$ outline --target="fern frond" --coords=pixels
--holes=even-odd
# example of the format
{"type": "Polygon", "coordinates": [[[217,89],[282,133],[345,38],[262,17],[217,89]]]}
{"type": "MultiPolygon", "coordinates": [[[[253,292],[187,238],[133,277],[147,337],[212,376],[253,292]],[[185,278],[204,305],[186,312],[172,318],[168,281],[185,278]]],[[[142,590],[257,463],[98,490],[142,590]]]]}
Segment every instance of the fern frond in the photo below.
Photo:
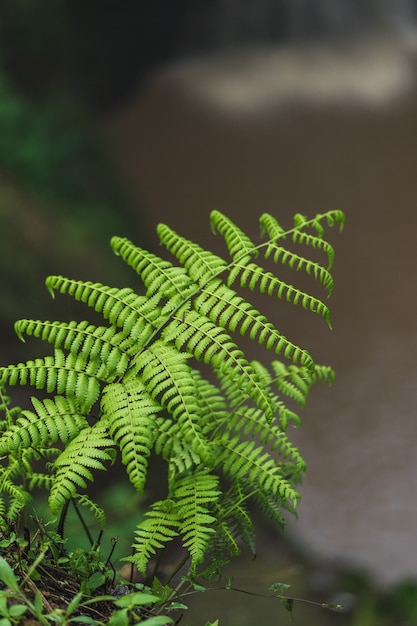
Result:
{"type": "Polygon", "coordinates": [[[207,439],[211,439],[222,423],[227,418],[230,413],[230,409],[225,396],[218,387],[208,380],[202,377],[201,372],[194,368],[190,368],[190,375],[194,380],[201,416],[201,427],[203,432],[207,439]]]}
{"type": "Polygon", "coordinates": [[[287,434],[277,425],[266,420],[263,412],[256,408],[247,406],[241,406],[231,413],[228,418],[223,424],[224,430],[229,433],[239,434],[239,438],[255,438],[261,443],[269,446],[270,450],[277,450],[282,458],[287,460],[294,464],[302,471],[306,470],[305,462],[298,449],[295,445],[291,443],[287,434]]]}
{"type": "Polygon", "coordinates": [[[333,369],[329,366],[325,366],[316,364],[315,367],[314,372],[311,373],[311,384],[314,384],[318,382],[324,382],[330,385],[334,383],[335,379],[335,373],[333,369]]]}
{"type": "Polygon", "coordinates": [[[23,410],[15,423],[0,439],[0,454],[4,454],[11,450],[23,449],[33,446],[37,448],[48,446],[54,443],[59,439],[65,444],[79,433],[82,428],[89,426],[86,418],[80,414],[74,400],[57,395],[54,399],[45,399],[41,401],[36,398],[31,399],[35,412],[23,410]]]}
{"type": "Polygon", "coordinates": [[[133,378],[120,383],[108,384],[103,391],[101,403],[101,410],[109,425],[109,434],[120,448],[123,462],[130,480],[139,494],[143,492],[147,474],[148,459],[154,444],[156,433],[156,415],[161,409],[160,405],[152,399],[141,380],[137,378],[133,378]]]}
{"type": "Polygon", "coordinates": [[[201,458],[197,453],[191,442],[187,441],[182,438],[179,424],[168,416],[161,418],[157,418],[156,423],[157,432],[154,449],[156,453],[169,463],[168,468],[169,483],[179,474],[186,473],[201,464],[201,458]]]}
{"type": "Polygon", "coordinates": [[[222,470],[231,478],[235,480],[238,479],[252,485],[266,492],[270,492],[274,497],[278,496],[284,500],[291,500],[295,507],[300,498],[299,494],[286,479],[282,477],[282,472],[278,464],[262,446],[257,445],[255,441],[242,441],[240,437],[236,435],[233,439],[223,442],[224,447],[224,451],[220,456],[220,460],[222,464],[222,470]]]}
{"type": "MultiPolygon", "coordinates": [[[[265,213],[260,217],[261,231],[261,236],[268,235],[268,241],[264,253],[264,259],[272,258],[275,264],[281,263],[297,271],[303,270],[307,275],[311,275],[323,285],[329,295],[332,293],[334,285],[333,277],[327,269],[318,263],[307,259],[303,256],[291,251],[286,247],[278,243],[278,239],[285,239],[287,234],[274,217],[265,213]]],[[[330,249],[333,251],[332,247],[328,244],[329,248],[325,251],[329,254],[330,249]]]]}
{"type": "Polygon", "coordinates": [[[267,350],[272,350],[277,354],[283,353],[290,358],[301,359],[310,362],[311,358],[307,351],[302,351],[279,332],[271,322],[248,302],[229,287],[223,284],[219,278],[211,281],[209,285],[201,289],[201,294],[194,300],[194,306],[196,310],[207,317],[214,323],[233,332],[238,332],[244,336],[248,336],[260,345],[264,345],[267,350]]]}
{"type": "MultiPolygon", "coordinates": [[[[234,557],[239,555],[241,551],[237,541],[236,535],[225,520],[215,523],[215,532],[210,538],[207,548],[206,555],[210,562],[211,562],[201,575],[205,578],[210,579],[214,577],[218,577],[221,573],[225,564],[229,562],[227,557],[234,557]]],[[[219,511],[215,512],[219,515],[219,511]]]]}
{"type": "Polygon", "coordinates": [[[344,213],[338,210],[330,211],[325,214],[318,214],[311,220],[300,214],[294,215],[294,227],[292,230],[292,238],[294,243],[306,245],[321,250],[326,253],[328,261],[326,270],[330,270],[334,261],[334,249],[327,241],[323,239],[323,229],[322,222],[327,220],[327,224],[331,227],[338,223],[342,231],[345,220],[344,213]],[[317,231],[315,235],[305,231],[304,228],[311,226],[317,231]]]}
{"type": "Polygon", "coordinates": [[[66,356],[62,351],[57,349],[54,356],[47,356],[15,365],[0,368],[0,383],[8,383],[12,385],[31,385],[39,389],[44,389],[49,393],[55,393],[59,395],[65,395],[74,397],[83,413],[88,413],[98,397],[100,388],[97,376],[101,373],[97,362],[88,362],[84,355],[75,355],[71,353],[66,356]]]}
{"type": "Polygon", "coordinates": [[[94,517],[102,530],[106,527],[106,517],[103,508],[89,498],[86,494],[81,494],[83,495],[78,495],[75,501],[77,504],[87,508],[94,517]]]}
{"type": "Polygon", "coordinates": [[[186,269],[188,274],[194,282],[199,285],[203,285],[227,268],[227,264],[225,260],[211,252],[202,248],[197,244],[182,237],[166,225],[161,224],[156,228],[161,242],[181,263],[186,269]]]}
{"type": "Polygon", "coordinates": [[[237,537],[243,540],[250,549],[254,557],[256,556],[255,533],[254,523],[244,503],[245,501],[245,497],[239,481],[235,481],[233,488],[235,495],[235,503],[230,510],[229,524],[234,530],[237,537]]]}
{"type": "MultiPolygon", "coordinates": [[[[266,271],[263,267],[254,263],[245,264],[236,262],[233,267],[233,275],[229,276],[228,284],[231,285],[233,281],[238,280],[241,287],[248,287],[252,292],[256,289],[261,293],[273,296],[291,303],[294,305],[299,305],[303,308],[319,315],[323,318],[330,327],[330,313],[328,307],[319,299],[287,283],[280,279],[271,272],[266,271]]],[[[307,365],[307,363],[302,364],[307,365]]]]}
{"type": "MultiPolygon", "coordinates": [[[[264,513],[273,521],[277,523],[284,530],[287,524],[287,521],[283,512],[283,501],[263,491],[259,490],[252,495],[252,499],[258,510],[264,513]]],[[[294,507],[288,507],[292,514],[296,516],[296,511],[294,507]]]]}
{"type": "Polygon", "coordinates": [[[168,411],[178,423],[181,434],[185,441],[191,444],[197,454],[207,460],[210,454],[200,428],[200,410],[194,382],[187,361],[190,355],[183,352],[179,352],[168,344],[162,341],[156,341],[138,356],[136,364],[148,393],[168,411]]]}
{"type": "Polygon", "coordinates": [[[186,294],[194,289],[194,284],[184,269],[175,266],[168,261],[162,259],[156,255],[138,247],[125,238],[113,237],[111,241],[111,245],[115,253],[121,256],[125,262],[139,274],[147,290],[147,298],[157,294],[161,297],[171,298],[180,293],[183,298],[186,294]]]}
{"type": "Polygon", "coordinates": [[[257,247],[248,236],[229,219],[219,211],[212,211],[210,215],[211,226],[213,234],[217,232],[222,235],[226,243],[230,255],[234,262],[245,263],[249,260],[258,256],[258,251],[257,247]]]}
{"type": "Polygon", "coordinates": [[[168,499],[152,503],[150,508],[145,514],[145,518],[137,527],[135,533],[135,540],[132,546],[135,550],[134,556],[123,559],[134,563],[141,574],[146,575],[147,566],[150,558],[156,553],[158,549],[164,548],[167,543],[176,537],[179,533],[178,529],[179,523],[177,510],[173,500],[168,499]]]}
{"type": "Polygon", "coordinates": [[[245,289],[296,305],[321,316],[330,326],[329,309],[320,299],[282,280],[279,270],[285,265],[288,275],[304,272],[330,292],[334,284],[329,270],[335,253],[324,237],[325,226],[343,225],[343,213],[336,211],[316,215],[313,219],[297,214],[292,227],[286,230],[267,213],[260,217],[262,243],[257,244],[227,217],[215,210],[211,215],[212,230],[224,238],[227,249],[225,259],[188,240],[165,225],[158,226],[160,241],[175,258],[176,265],[117,236],[110,241],[113,249],[140,277],[146,295],[139,295],[132,290],[50,275],[46,282],[49,292],[68,294],[103,316],[105,323],[19,320],[14,328],[21,339],[29,335],[47,342],[55,349],[52,355],[0,369],[0,484],[0,526],[21,512],[33,487],[48,489],[50,507],[55,514],[71,498],[86,506],[104,523],[102,512],[83,492],[96,473],[114,460],[118,447],[128,478],[140,494],[144,491],[150,455],[154,452],[166,461],[168,498],[152,505],[136,529],[133,560],[143,574],[151,557],[175,537],[180,537],[191,558],[190,572],[194,577],[206,554],[212,561],[212,570],[220,571],[228,557],[237,553],[242,539],[255,551],[253,525],[249,510],[250,498],[281,524],[284,510],[294,513],[300,496],[295,488],[305,470],[304,460],[285,432],[289,421],[299,424],[299,417],[285,405],[289,398],[303,407],[313,383],[333,381],[333,370],[315,364],[308,352],[286,338],[272,322],[246,298],[245,289]],[[2,385],[28,384],[52,396],[32,400],[33,410],[11,410],[2,385]],[[286,361],[274,361],[269,369],[255,361],[250,362],[240,347],[239,336],[245,336],[286,361]],[[258,258],[266,259],[273,271],[267,271],[258,258]],[[324,265],[309,257],[319,257],[323,253],[324,265]],[[100,400],[99,416],[93,405],[100,400]]]}
{"type": "Polygon", "coordinates": [[[210,365],[216,372],[220,372],[238,385],[265,411],[266,415],[272,417],[274,408],[271,404],[269,394],[260,384],[255,374],[243,353],[224,330],[194,311],[186,311],[181,318],[175,318],[164,332],[164,340],[175,343],[177,349],[189,352],[198,360],[210,365]]]}
{"type": "Polygon", "coordinates": [[[274,383],[279,391],[295,401],[303,407],[306,406],[308,396],[312,386],[318,382],[326,382],[330,384],[334,383],[334,372],[331,367],[316,365],[313,371],[303,367],[299,367],[292,365],[287,366],[283,363],[279,361],[272,361],[271,366],[275,375],[274,383]]]}
{"type": "Polygon", "coordinates": [[[279,361],[273,361],[271,366],[275,374],[275,385],[280,392],[304,407],[306,406],[307,398],[309,392],[312,384],[311,372],[306,368],[301,368],[294,366],[287,366],[283,363],[279,361]]]}
{"type": "Polygon", "coordinates": [[[332,278],[328,272],[333,261],[334,252],[332,246],[322,239],[322,228],[321,221],[328,219],[329,224],[333,224],[337,221],[343,222],[343,213],[337,211],[328,218],[328,214],[318,215],[312,220],[302,219],[304,216],[296,216],[294,220],[295,227],[291,231],[294,241],[307,244],[324,250],[328,257],[328,268],[323,268],[319,265],[285,249],[279,253],[275,239],[285,239],[286,234],[276,221],[266,214],[261,219],[261,232],[267,231],[274,238],[266,243],[257,246],[230,220],[215,210],[211,216],[213,228],[223,235],[233,260],[231,265],[227,284],[232,285],[237,279],[242,287],[248,286],[253,291],[256,287],[261,293],[276,294],[279,299],[284,299],[320,315],[330,326],[330,314],[327,306],[318,299],[286,283],[270,272],[250,261],[258,255],[259,249],[266,245],[265,255],[269,257],[273,250],[277,256],[276,263],[280,256],[284,254],[284,262],[297,269],[304,268],[307,273],[312,274],[322,282],[329,293],[333,286],[332,278]],[[319,234],[315,235],[308,234],[303,229],[308,226],[315,228],[319,234]]]}
{"type": "Polygon", "coordinates": [[[41,489],[45,489],[49,492],[53,484],[53,480],[54,478],[51,474],[47,474],[39,472],[35,472],[30,476],[29,486],[29,490],[31,491],[36,488],[41,489]]]}
{"type": "Polygon", "coordinates": [[[126,335],[115,326],[106,327],[93,325],[86,321],[78,322],[72,321],[68,323],[56,321],[53,322],[23,319],[15,323],[15,330],[20,339],[24,339],[23,334],[39,338],[52,344],[57,348],[62,348],[75,353],[89,355],[90,360],[105,363],[107,371],[107,380],[119,376],[123,376],[129,364],[129,359],[123,348],[126,348],[126,335]],[[121,350],[119,346],[123,346],[121,350]]]}
{"type": "Polygon", "coordinates": [[[11,398],[7,394],[4,387],[4,384],[0,383],[0,413],[4,413],[4,419],[0,421],[0,432],[6,431],[10,427],[16,422],[21,413],[21,408],[16,406],[11,406],[11,398]]]}
{"type": "Polygon", "coordinates": [[[31,494],[25,489],[23,485],[18,484],[20,477],[21,469],[19,459],[9,455],[8,461],[6,465],[0,466],[0,507],[5,517],[0,520],[0,527],[7,525],[7,520],[12,521],[17,520],[23,509],[31,502],[32,498],[31,494]]]}
{"type": "Polygon", "coordinates": [[[49,498],[49,504],[52,512],[56,513],[65,503],[69,499],[75,496],[80,487],[84,489],[88,486],[86,480],[93,481],[94,477],[91,470],[105,470],[104,462],[110,462],[114,460],[112,447],[115,442],[108,436],[107,428],[100,422],[93,426],[82,429],[78,435],[73,439],[69,443],[53,464],[55,475],[49,498]]]}
{"type": "Polygon", "coordinates": [[[220,524],[216,523],[215,528],[216,534],[210,539],[209,553],[212,558],[217,559],[222,556],[222,549],[221,545],[222,541],[226,541],[223,554],[229,554],[233,556],[240,553],[238,542],[243,541],[250,549],[253,555],[256,556],[255,537],[254,523],[246,507],[246,502],[249,498],[244,492],[239,481],[235,481],[228,491],[222,498],[218,505],[217,515],[217,519],[220,524]]]}
{"type": "Polygon", "coordinates": [[[192,559],[190,568],[191,572],[195,572],[197,565],[202,562],[211,536],[215,531],[213,525],[216,520],[212,513],[213,503],[217,502],[221,493],[218,488],[218,477],[210,474],[205,471],[195,472],[178,480],[173,489],[173,496],[177,502],[177,506],[180,532],[183,539],[183,544],[188,550],[192,559]]]}
{"type": "MultiPolygon", "coordinates": [[[[203,461],[202,457],[195,451],[195,446],[193,447],[188,443],[180,438],[174,438],[169,446],[167,446],[164,452],[169,448],[170,452],[168,471],[168,480],[169,484],[180,474],[188,473],[197,467],[199,467],[203,461]]],[[[205,453],[205,459],[207,462],[207,453],[205,453]]]]}
{"type": "Polygon", "coordinates": [[[138,296],[131,288],[114,288],[98,283],[79,281],[59,276],[49,276],[46,280],[46,286],[53,296],[56,289],[63,294],[67,293],[79,301],[84,303],[98,312],[113,325],[121,328],[126,335],[130,335],[137,341],[141,340],[137,349],[151,336],[154,331],[156,322],[160,315],[160,309],[156,306],[161,298],[148,298],[144,296],[138,296]]]}

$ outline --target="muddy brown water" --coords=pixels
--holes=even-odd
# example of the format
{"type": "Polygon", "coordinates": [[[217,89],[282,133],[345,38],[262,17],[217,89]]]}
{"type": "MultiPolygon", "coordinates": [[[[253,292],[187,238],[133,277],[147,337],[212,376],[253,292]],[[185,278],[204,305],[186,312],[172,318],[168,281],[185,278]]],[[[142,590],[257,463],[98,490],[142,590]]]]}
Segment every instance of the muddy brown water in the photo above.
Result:
{"type": "Polygon", "coordinates": [[[295,211],[309,215],[335,208],[344,210],[348,220],[343,234],[330,234],[336,249],[335,291],[331,301],[333,332],[312,316],[270,303],[268,312],[285,334],[308,347],[317,361],[333,365],[338,378],[333,388],[318,388],[312,393],[309,406],[303,413],[303,426],[292,434],[308,462],[298,521],[290,521],[290,534],[312,554],[329,561],[365,568],[383,585],[411,575],[417,579],[417,306],[416,283],[417,255],[417,88],[388,103],[309,101],[300,98],[236,113],[192,97],[178,80],[162,78],[155,79],[144,92],[102,125],[104,132],[138,209],[144,212],[151,232],[160,221],[204,245],[212,246],[208,215],[213,208],[225,212],[253,237],[258,236],[258,214],[268,210],[288,226],[295,211]]]}

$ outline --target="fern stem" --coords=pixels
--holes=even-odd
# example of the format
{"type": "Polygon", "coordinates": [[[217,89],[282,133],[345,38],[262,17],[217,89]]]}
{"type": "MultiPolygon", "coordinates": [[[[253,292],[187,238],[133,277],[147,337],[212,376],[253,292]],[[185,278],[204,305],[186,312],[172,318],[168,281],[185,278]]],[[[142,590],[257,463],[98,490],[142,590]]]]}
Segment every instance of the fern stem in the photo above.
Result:
{"type": "Polygon", "coordinates": [[[91,548],[95,548],[94,547],[96,543],[93,539],[89,529],[80,511],[76,502],[72,497],[71,501],[78,517],[84,530],[87,537],[90,543],[91,548]]]}
{"type": "MultiPolygon", "coordinates": [[[[181,560],[174,569],[169,576],[166,582],[167,586],[171,581],[178,573],[185,564],[190,558],[190,555],[187,553],[181,560]]],[[[181,587],[184,581],[181,581],[181,582],[174,591],[177,592],[181,587]]]]}
{"type": "Polygon", "coordinates": [[[63,540],[64,538],[64,532],[65,522],[67,517],[70,500],[66,500],[64,505],[61,511],[57,528],[57,533],[63,540]]]}

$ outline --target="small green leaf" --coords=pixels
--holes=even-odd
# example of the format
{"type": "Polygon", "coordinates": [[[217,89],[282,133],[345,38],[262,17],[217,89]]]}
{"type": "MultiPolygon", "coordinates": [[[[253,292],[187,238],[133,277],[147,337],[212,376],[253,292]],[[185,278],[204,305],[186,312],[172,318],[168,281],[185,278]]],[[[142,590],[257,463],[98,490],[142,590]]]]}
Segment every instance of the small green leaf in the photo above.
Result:
{"type": "Polygon", "coordinates": [[[174,624],[174,621],[170,618],[166,616],[156,616],[148,619],[143,622],[140,622],[147,626],[165,626],[169,624],[174,624]]]}
{"type": "Polygon", "coordinates": [[[129,626],[129,619],[128,610],[126,609],[120,609],[122,610],[118,610],[114,611],[108,622],[108,626],[129,626]]]}
{"type": "Polygon", "coordinates": [[[137,592],[125,595],[114,602],[118,607],[125,608],[135,608],[139,606],[149,605],[155,603],[159,600],[158,596],[141,592],[137,592]]]}
{"type": "Polygon", "coordinates": [[[68,606],[66,611],[67,615],[71,615],[74,611],[79,605],[81,601],[83,596],[82,592],[80,592],[74,596],[68,606]]]}
{"type": "Polygon", "coordinates": [[[88,578],[87,585],[89,589],[90,590],[94,590],[96,589],[105,583],[106,578],[104,574],[100,572],[96,572],[88,578]]]}
{"type": "Polygon", "coordinates": [[[187,610],[188,608],[188,606],[182,603],[178,602],[172,602],[170,606],[171,609],[179,610],[179,609],[183,610],[187,610]]]}
{"type": "Polygon", "coordinates": [[[167,600],[171,596],[173,589],[168,585],[163,585],[157,577],[155,576],[152,583],[152,591],[158,598],[158,603],[160,604],[167,600]]]}
{"type": "Polygon", "coordinates": [[[291,615],[291,619],[293,620],[293,616],[292,614],[294,601],[292,599],[286,598],[282,598],[281,601],[283,605],[290,614],[291,615]]]}
{"type": "Polygon", "coordinates": [[[278,595],[282,595],[283,592],[288,590],[291,586],[290,584],[283,583],[279,582],[271,584],[268,588],[268,589],[278,594],[278,595]]]}
{"type": "Polygon", "coordinates": [[[9,614],[12,618],[16,618],[22,616],[28,609],[28,607],[24,605],[14,605],[10,606],[9,610],[9,614]]]}
{"type": "Polygon", "coordinates": [[[19,587],[17,579],[12,569],[8,563],[3,559],[5,558],[0,557],[0,578],[6,586],[15,592],[19,594],[19,587]]]}
{"type": "Polygon", "coordinates": [[[42,596],[40,591],[37,591],[35,595],[33,605],[35,610],[35,614],[38,619],[42,615],[43,611],[43,609],[42,596]]]}

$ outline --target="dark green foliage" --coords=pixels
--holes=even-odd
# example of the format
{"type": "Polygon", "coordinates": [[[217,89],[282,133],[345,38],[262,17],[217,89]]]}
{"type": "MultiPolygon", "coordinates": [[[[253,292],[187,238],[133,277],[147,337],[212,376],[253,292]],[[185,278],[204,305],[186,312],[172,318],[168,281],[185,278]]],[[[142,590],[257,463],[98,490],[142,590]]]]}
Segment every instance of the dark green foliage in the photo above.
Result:
{"type": "Polygon", "coordinates": [[[239,551],[238,540],[243,538],[255,551],[253,526],[248,507],[251,501],[283,525],[283,510],[295,511],[299,498],[296,486],[305,469],[305,461],[286,433],[288,423],[298,424],[299,417],[285,405],[287,399],[304,406],[311,386],[318,381],[333,381],[332,369],[316,365],[308,352],[292,342],[246,299],[245,288],[305,308],[329,322],[329,310],[321,300],[300,290],[260,264],[263,257],[279,269],[284,264],[313,277],[330,293],[333,284],[329,272],[334,250],[324,239],[324,226],[343,225],[343,213],[334,211],[309,219],[296,215],[292,229],[285,231],[270,214],[260,217],[264,242],[256,245],[230,220],[218,212],[211,213],[212,229],[224,237],[231,259],[224,259],[181,237],[163,224],[157,229],[162,243],[178,259],[178,266],[117,236],[111,240],[112,249],[139,275],[146,291],[142,296],[129,289],[53,276],[46,281],[50,293],[66,293],[100,313],[107,322],[101,327],[88,322],[49,322],[21,320],[15,324],[19,338],[29,335],[52,344],[54,354],[0,369],[0,384],[28,385],[48,393],[48,398],[32,400],[33,409],[13,413],[4,401],[0,453],[4,458],[0,479],[0,524],[16,517],[29,500],[27,485],[47,488],[51,510],[57,514],[71,497],[91,507],[90,500],[82,500],[84,491],[98,470],[105,470],[119,453],[129,479],[139,493],[145,489],[150,455],[154,451],[164,459],[168,468],[167,498],[152,504],[136,531],[132,560],[144,574],[150,557],[177,536],[190,556],[190,572],[194,574],[207,555],[215,569],[239,551]],[[239,344],[239,333],[290,362],[273,361],[270,369],[258,362],[249,362],[239,344]],[[310,247],[324,253],[327,260],[323,266],[305,256],[310,247]],[[40,459],[47,461],[44,472],[33,472],[33,462],[40,459]]]}
{"type": "Polygon", "coordinates": [[[29,309],[32,316],[50,319],[59,314],[47,299],[39,298],[39,291],[46,275],[52,266],[57,273],[72,273],[79,278],[99,279],[105,275],[108,281],[128,281],[128,269],[113,262],[110,255],[103,254],[110,236],[116,232],[123,234],[137,230],[140,244],[146,240],[146,230],[124,191],[104,142],[95,129],[95,122],[71,87],[65,84],[67,78],[59,64],[57,46],[70,60],[63,30],[69,25],[61,2],[48,0],[35,3],[17,0],[8,0],[0,4],[0,230],[2,235],[0,250],[0,281],[2,289],[2,305],[0,313],[0,327],[3,355],[7,350],[17,358],[27,358],[27,351],[16,357],[19,348],[13,347],[12,323],[29,309]],[[50,81],[49,71],[54,68],[58,75],[50,81]]]}

